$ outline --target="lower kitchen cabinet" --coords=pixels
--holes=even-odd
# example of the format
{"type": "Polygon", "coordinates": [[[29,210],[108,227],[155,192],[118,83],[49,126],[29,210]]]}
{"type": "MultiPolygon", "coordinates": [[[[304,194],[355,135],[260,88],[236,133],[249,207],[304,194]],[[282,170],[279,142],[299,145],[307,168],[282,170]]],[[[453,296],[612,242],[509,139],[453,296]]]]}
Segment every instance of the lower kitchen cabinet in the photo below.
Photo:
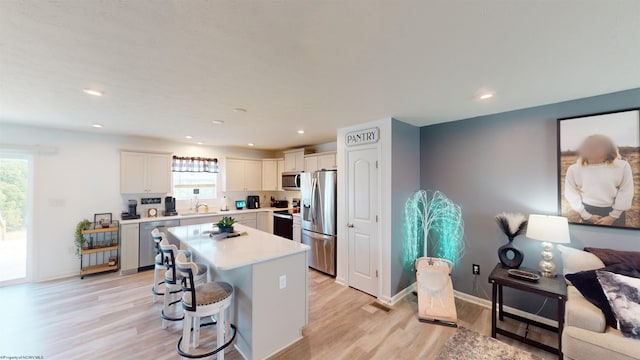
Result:
{"type": "Polygon", "coordinates": [[[293,230],[293,238],[292,240],[299,243],[301,242],[301,219],[299,215],[295,215],[297,216],[293,216],[293,226],[292,224],[293,230]]]}
{"type": "Polygon", "coordinates": [[[218,222],[222,219],[223,216],[201,216],[203,217],[198,217],[182,219],[180,221],[180,226],[191,225],[204,224],[208,223],[210,224],[214,224],[218,222]]]}
{"type": "Polygon", "coordinates": [[[121,261],[120,266],[121,274],[124,275],[137,272],[139,256],[139,224],[126,224],[120,226],[121,235],[121,261]]]}
{"type": "Polygon", "coordinates": [[[238,223],[253,228],[257,228],[257,213],[253,212],[252,213],[240,214],[231,215],[236,221],[238,223]]]}
{"type": "Polygon", "coordinates": [[[273,216],[268,212],[260,212],[258,213],[257,214],[257,229],[268,233],[273,234],[273,216]]]}

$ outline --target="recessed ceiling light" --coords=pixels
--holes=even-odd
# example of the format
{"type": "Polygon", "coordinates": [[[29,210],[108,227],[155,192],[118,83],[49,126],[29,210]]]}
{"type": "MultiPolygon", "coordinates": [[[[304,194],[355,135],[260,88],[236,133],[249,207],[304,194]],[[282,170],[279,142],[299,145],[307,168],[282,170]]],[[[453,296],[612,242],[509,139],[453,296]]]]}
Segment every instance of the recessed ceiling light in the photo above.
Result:
{"type": "Polygon", "coordinates": [[[479,99],[483,100],[486,100],[491,98],[495,95],[492,93],[486,93],[481,95],[480,94],[479,99]]]}
{"type": "Polygon", "coordinates": [[[189,135],[186,135],[185,138],[188,139],[192,139],[193,137],[189,135]]]}
{"type": "Polygon", "coordinates": [[[213,120],[212,123],[218,125],[220,125],[224,124],[224,121],[220,120],[213,120]]]}
{"type": "Polygon", "coordinates": [[[205,143],[201,142],[197,142],[197,145],[202,145],[205,143]]]}
{"type": "Polygon", "coordinates": [[[253,143],[248,143],[248,146],[252,147],[256,145],[253,143]]]}
{"type": "Polygon", "coordinates": [[[232,111],[237,112],[239,112],[244,113],[248,111],[244,108],[236,108],[232,111]]]}
{"type": "Polygon", "coordinates": [[[87,94],[89,94],[95,96],[103,96],[103,92],[102,92],[98,90],[90,89],[86,88],[82,90],[87,94]]]}
{"type": "Polygon", "coordinates": [[[103,128],[103,125],[98,123],[95,123],[91,125],[93,126],[91,127],[96,128],[103,128]]]}
{"type": "Polygon", "coordinates": [[[303,130],[298,130],[298,132],[297,130],[298,134],[303,134],[306,132],[303,130]]]}

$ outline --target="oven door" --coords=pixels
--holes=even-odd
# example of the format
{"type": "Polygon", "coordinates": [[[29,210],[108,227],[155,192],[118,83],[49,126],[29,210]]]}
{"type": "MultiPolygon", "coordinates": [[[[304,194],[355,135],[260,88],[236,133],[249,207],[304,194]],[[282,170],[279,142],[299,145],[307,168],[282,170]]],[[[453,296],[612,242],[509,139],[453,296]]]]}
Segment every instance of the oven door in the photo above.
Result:
{"type": "Polygon", "coordinates": [[[282,237],[293,240],[293,219],[291,215],[287,214],[283,214],[273,213],[274,229],[274,235],[282,237]]]}

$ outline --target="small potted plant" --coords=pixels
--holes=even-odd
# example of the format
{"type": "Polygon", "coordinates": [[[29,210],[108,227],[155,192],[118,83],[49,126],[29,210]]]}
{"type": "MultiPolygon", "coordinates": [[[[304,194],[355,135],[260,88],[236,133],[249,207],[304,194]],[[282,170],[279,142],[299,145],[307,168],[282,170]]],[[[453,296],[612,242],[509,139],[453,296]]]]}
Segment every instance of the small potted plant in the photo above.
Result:
{"type": "Polygon", "coordinates": [[[75,247],[75,253],[79,258],[81,254],[81,250],[87,247],[86,241],[82,232],[87,229],[91,226],[91,222],[85,219],[78,223],[75,233],[75,241],[74,239],[75,247]]]}
{"type": "Polygon", "coordinates": [[[234,230],[233,224],[236,223],[236,220],[229,216],[230,217],[224,217],[215,225],[217,225],[219,229],[219,233],[232,233],[234,230]]]}

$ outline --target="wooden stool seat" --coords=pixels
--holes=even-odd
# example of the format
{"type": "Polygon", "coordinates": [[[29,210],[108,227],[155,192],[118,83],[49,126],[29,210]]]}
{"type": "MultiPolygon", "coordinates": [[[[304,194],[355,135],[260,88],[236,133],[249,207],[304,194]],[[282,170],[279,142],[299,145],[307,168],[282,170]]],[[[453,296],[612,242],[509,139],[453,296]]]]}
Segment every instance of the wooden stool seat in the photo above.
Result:
{"type": "MultiPolygon", "coordinates": [[[[230,284],[223,282],[210,282],[196,286],[195,290],[196,292],[196,306],[201,306],[213,304],[224,300],[233,294],[233,288],[230,284]]],[[[184,293],[182,299],[183,303],[188,306],[192,306],[192,296],[188,293],[184,293]]]]}

